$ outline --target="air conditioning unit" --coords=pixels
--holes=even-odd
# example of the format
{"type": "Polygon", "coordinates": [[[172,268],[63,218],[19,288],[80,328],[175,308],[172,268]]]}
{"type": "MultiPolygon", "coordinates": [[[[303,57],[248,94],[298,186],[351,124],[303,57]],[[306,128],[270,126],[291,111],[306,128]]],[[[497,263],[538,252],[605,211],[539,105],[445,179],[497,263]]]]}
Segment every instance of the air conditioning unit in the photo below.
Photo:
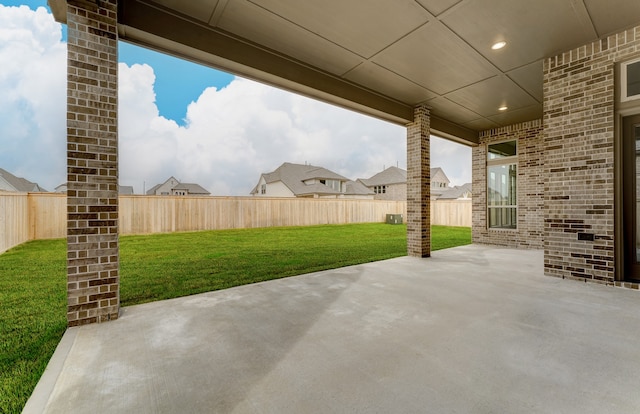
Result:
{"type": "Polygon", "coordinates": [[[401,214],[386,214],[386,224],[402,224],[403,220],[403,215],[401,214]]]}

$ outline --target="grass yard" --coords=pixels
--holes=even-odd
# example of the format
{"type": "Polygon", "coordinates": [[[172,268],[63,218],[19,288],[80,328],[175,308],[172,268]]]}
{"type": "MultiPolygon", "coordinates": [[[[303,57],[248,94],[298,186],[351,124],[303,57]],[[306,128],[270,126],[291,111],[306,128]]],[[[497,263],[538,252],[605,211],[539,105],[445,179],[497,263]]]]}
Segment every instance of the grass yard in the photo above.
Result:
{"type": "MultiPolygon", "coordinates": [[[[351,225],[271,228],[231,230],[120,237],[121,304],[125,306],[182,296],[267,280],[406,255],[406,225],[355,224],[351,225]]],[[[18,246],[0,255],[0,407],[0,413],[16,413],[21,411],[47,364],[66,328],[66,240],[60,239],[35,241],[18,246]]],[[[470,228],[432,226],[432,251],[471,243],[470,228]]]]}

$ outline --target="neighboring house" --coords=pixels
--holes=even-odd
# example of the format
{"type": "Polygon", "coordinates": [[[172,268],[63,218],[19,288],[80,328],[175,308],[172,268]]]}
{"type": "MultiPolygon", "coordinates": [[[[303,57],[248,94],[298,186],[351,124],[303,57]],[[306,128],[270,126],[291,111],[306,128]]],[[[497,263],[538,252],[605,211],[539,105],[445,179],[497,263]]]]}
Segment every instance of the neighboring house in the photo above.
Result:
{"type": "Polygon", "coordinates": [[[119,185],[119,194],[122,195],[133,195],[134,193],[134,191],[133,186],[127,186],[119,185]]]}
{"type": "MultiPolygon", "coordinates": [[[[133,195],[134,191],[133,186],[125,186],[119,185],[119,194],[122,195],[133,195]]],[[[64,183],[59,185],[53,190],[57,193],[66,193],[67,191],[67,185],[68,184],[64,183]]]]}
{"type": "Polygon", "coordinates": [[[374,175],[368,179],[358,179],[357,181],[361,183],[375,193],[374,199],[387,200],[397,200],[402,201],[406,200],[407,194],[407,171],[398,167],[392,166],[374,175]]]}
{"type": "Polygon", "coordinates": [[[34,183],[21,177],[18,177],[1,168],[0,169],[0,191],[17,192],[46,192],[48,191],[41,187],[36,183],[34,183]]]}
{"type": "Polygon", "coordinates": [[[182,183],[174,177],[172,176],[163,183],[154,186],[145,193],[148,195],[163,195],[194,196],[207,196],[211,193],[198,184],[192,183],[182,183]]]}
{"type": "MultiPolygon", "coordinates": [[[[368,179],[358,179],[357,181],[361,183],[375,193],[374,198],[384,200],[398,200],[402,201],[406,200],[407,192],[407,170],[392,166],[373,176],[368,179]]],[[[442,195],[449,187],[450,181],[444,172],[441,167],[430,168],[431,184],[431,198],[436,199],[442,195]]]]}
{"type": "Polygon", "coordinates": [[[472,199],[472,183],[466,183],[461,186],[457,186],[451,187],[445,190],[437,199],[440,200],[468,199],[472,199]]]}
{"type": "Polygon", "coordinates": [[[430,168],[431,186],[430,184],[431,192],[431,200],[438,199],[449,187],[450,181],[444,172],[441,167],[430,168]]]}
{"type": "Polygon", "coordinates": [[[288,163],[284,163],[273,172],[261,174],[258,183],[250,193],[254,196],[281,197],[333,198],[354,198],[373,199],[374,193],[362,184],[351,180],[327,169],[317,166],[288,163]]]}

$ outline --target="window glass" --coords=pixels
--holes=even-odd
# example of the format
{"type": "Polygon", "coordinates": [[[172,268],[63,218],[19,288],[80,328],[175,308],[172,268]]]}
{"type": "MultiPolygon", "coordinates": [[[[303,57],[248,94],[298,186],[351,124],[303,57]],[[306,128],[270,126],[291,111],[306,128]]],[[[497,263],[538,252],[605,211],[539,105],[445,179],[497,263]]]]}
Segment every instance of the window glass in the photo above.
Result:
{"type": "Polygon", "coordinates": [[[626,78],[627,86],[627,97],[631,97],[633,96],[640,95],[640,61],[627,65],[627,80],[626,78]]]}
{"type": "Polygon", "coordinates": [[[517,156],[517,150],[516,141],[505,142],[488,145],[487,186],[487,205],[488,227],[496,229],[513,229],[517,228],[517,165],[512,157],[517,156]]]}
{"type": "Polygon", "coordinates": [[[504,142],[493,144],[488,145],[488,160],[503,158],[517,155],[516,144],[516,140],[512,141],[504,142]]]}
{"type": "Polygon", "coordinates": [[[501,206],[515,206],[516,204],[517,168],[515,164],[488,166],[488,207],[501,206]]]}

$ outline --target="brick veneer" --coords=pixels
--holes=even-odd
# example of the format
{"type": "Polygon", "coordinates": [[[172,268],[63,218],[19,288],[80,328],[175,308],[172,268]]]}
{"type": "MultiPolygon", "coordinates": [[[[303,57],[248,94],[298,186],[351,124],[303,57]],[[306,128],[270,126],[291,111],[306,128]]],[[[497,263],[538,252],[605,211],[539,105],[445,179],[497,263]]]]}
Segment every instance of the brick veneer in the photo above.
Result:
{"type": "Polygon", "coordinates": [[[430,112],[426,106],[422,105],[414,108],[414,121],[407,126],[407,246],[409,255],[419,257],[430,257],[431,242],[430,237],[430,112]]]}
{"type": "Polygon", "coordinates": [[[68,33],[67,158],[68,189],[67,194],[67,294],[68,302],[67,317],[69,326],[116,319],[119,311],[118,191],[117,100],[117,0],[103,0],[97,4],[86,1],[69,0],[67,12],[68,33]]]}
{"type": "Polygon", "coordinates": [[[586,279],[609,284],[614,283],[615,273],[614,248],[614,148],[615,124],[615,63],[640,54],[640,26],[580,47],[544,61],[544,80],[545,170],[546,175],[544,236],[545,240],[544,265],[546,274],[561,277],[586,279]],[[595,241],[577,240],[580,232],[595,234],[595,241]]]}
{"type": "Polygon", "coordinates": [[[543,193],[544,182],[543,169],[543,130],[541,120],[528,122],[482,132],[479,137],[479,145],[472,148],[472,173],[473,199],[472,238],[474,243],[480,243],[510,246],[521,248],[534,248],[541,249],[543,245],[543,206],[544,202],[543,193]],[[487,229],[487,144],[509,140],[517,140],[517,229],[487,229]]]}
{"type": "Polygon", "coordinates": [[[386,185],[386,192],[383,194],[375,194],[373,199],[380,200],[395,200],[402,201],[406,200],[407,196],[407,183],[401,183],[399,184],[390,184],[386,185]]]}

